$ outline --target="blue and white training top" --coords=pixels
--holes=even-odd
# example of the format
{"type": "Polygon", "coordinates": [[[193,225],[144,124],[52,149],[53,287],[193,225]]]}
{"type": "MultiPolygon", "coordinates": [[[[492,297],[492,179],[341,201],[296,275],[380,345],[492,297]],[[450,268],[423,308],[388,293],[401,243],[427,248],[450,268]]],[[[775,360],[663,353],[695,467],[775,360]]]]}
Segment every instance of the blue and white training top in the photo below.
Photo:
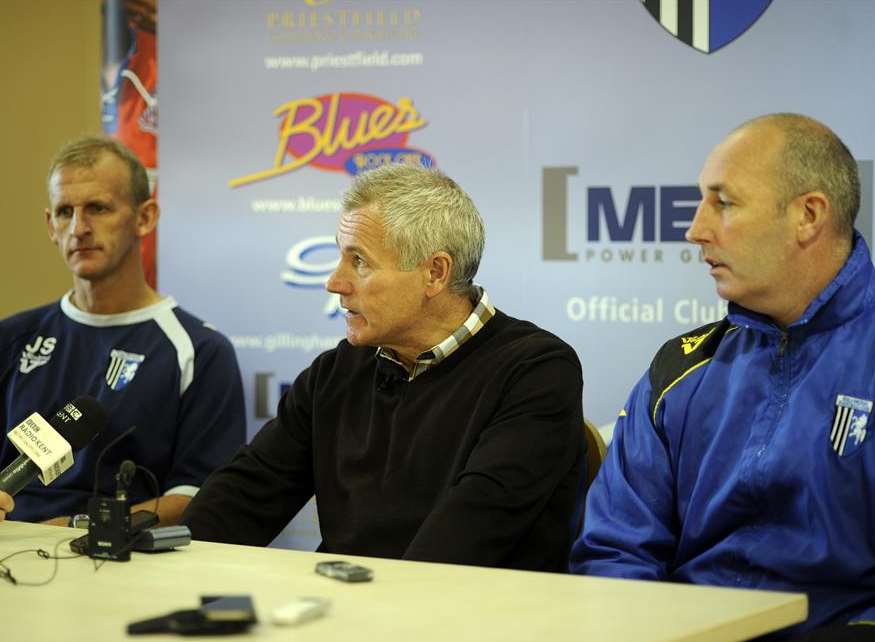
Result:
{"type": "MultiPolygon", "coordinates": [[[[228,460],[245,440],[245,413],[240,375],[234,350],[224,336],[181,308],[169,296],[146,308],[119,314],[106,315],[85,313],[71,304],[69,292],[59,302],[26,311],[0,321],[0,423],[7,432],[35,411],[47,419],[66,402],[85,394],[96,397],[107,410],[112,422],[91,444],[74,454],[74,466],[47,487],[37,479],[16,495],[11,520],[35,521],[87,511],[87,500],[93,490],[96,458],[106,444],[133,425],[138,428],[105,453],[98,473],[100,494],[109,495],[115,493],[115,475],[124,458],[150,469],[158,479],[160,494],[193,494],[211,471],[228,460]]],[[[157,495],[150,481],[139,471],[129,491],[133,503],[157,495]]],[[[5,467],[19,454],[7,439],[0,442],[0,466],[5,467]]]]}

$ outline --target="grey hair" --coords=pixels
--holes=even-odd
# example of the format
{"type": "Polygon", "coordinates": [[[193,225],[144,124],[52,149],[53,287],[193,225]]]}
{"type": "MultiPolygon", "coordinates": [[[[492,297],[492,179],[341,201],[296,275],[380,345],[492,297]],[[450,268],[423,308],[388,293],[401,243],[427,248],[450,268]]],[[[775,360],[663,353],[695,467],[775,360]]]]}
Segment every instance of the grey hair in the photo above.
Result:
{"type": "Polygon", "coordinates": [[[407,164],[389,164],[358,175],[343,198],[343,211],[374,207],[379,212],[384,228],[386,246],[396,251],[399,257],[399,269],[410,270],[437,251],[444,251],[452,257],[453,263],[448,289],[455,294],[471,294],[473,281],[479,266],[485,243],[485,231],[483,222],[471,198],[455,182],[440,171],[407,164]]]}
{"type": "Polygon", "coordinates": [[[834,223],[835,230],[839,236],[850,240],[853,236],[854,224],[860,204],[860,184],[857,164],[848,148],[836,134],[825,125],[814,119],[800,114],[788,113],[776,113],[763,116],[745,123],[742,127],[761,124],[776,127],[784,136],[783,146],[779,156],[776,172],[783,195],[782,208],[795,197],[810,191],[822,191],[827,197],[835,212],[834,223]]]}
{"type": "Polygon", "coordinates": [[[111,153],[127,164],[129,170],[130,180],[129,190],[131,202],[135,207],[140,205],[151,197],[147,173],[142,164],[133,151],[116,139],[103,135],[89,135],[70,141],[63,146],[51,161],[47,177],[47,185],[51,182],[52,177],[58,169],[66,167],[80,167],[91,168],[98,162],[104,153],[111,153]]]}

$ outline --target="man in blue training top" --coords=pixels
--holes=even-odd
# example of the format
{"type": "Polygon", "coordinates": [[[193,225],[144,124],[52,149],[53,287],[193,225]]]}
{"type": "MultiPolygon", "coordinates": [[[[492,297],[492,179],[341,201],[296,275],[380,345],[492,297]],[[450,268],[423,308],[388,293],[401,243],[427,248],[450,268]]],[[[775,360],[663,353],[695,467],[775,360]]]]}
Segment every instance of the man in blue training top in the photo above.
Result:
{"type": "MultiPolygon", "coordinates": [[[[111,415],[110,426],[90,444],[74,455],[75,465],[49,486],[34,480],[13,499],[0,491],[0,518],[68,524],[75,515],[85,511],[96,480],[100,494],[113,494],[119,464],[127,458],[155,474],[159,488],[138,473],[128,493],[138,509],[158,509],[160,524],[175,524],[201,483],[212,470],[227,461],[245,440],[245,416],[240,376],[232,346],[225,337],[147,285],[141,261],[140,240],[155,228],[159,215],[158,203],[151,197],[146,172],[134,154],[118,141],[107,137],[87,137],[65,145],[51,164],[48,180],[50,208],[44,213],[49,235],[73,275],[73,289],[58,302],[21,313],[0,321],[0,425],[9,430],[35,411],[47,418],[66,402],[84,393],[96,397],[111,415]],[[98,469],[97,456],[106,446],[132,426],[137,429],[107,449],[98,469]]],[[[0,467],[8,464],[19,454],[5,438],[0,445],[0,467]]]]}
{"type": "Polygon", "coordinates": [[[703,198],[686,235],[699,246],[721,297],[730,301],[728,317],[665,343],[633,391],[618,420],[608,457],[588,495],[583,532],[573,548],[571,567],[575,573],[805,592],[809,595],[809,619],[794,630],[807,633],[806,639],[838,640],[872,633],[872,626],[845,626],[850,622],[875,619],[875,440],[867,438],[875,391],[875,273],[867,243],[853,227],[861,196],[856,161],[833,131],[811,118],[794,114],[773,114],[750,121],[731,133],[709,156],[699,177],[703,198]]]}

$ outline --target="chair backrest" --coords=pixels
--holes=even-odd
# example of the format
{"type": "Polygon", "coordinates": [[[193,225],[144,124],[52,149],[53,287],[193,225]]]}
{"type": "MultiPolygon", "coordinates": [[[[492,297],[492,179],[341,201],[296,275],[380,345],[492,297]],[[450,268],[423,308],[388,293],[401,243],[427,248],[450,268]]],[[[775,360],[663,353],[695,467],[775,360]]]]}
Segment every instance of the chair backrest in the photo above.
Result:
{"type": "Polygon", "coordinates": [[[585,486],[585,490],[587,490],[596,476],[607,451],[607,447],[603,439],[596,426],[589,419],[584,419],[584,430],[587,448],[586,453],[586,462],[587,470],[585,486]]]}
{"type": "Polygon", "coordinates": [[[586,453],[585,458],[586,474],[579,492],[579,500],[578,513],[576,517],[576,531],[578,535],[582,529],[586,496],[590,486],[595,478],[607,452],[607,446],[597,428],[591,421],[585,419],[583,428],[586,445],[586,453]]]}

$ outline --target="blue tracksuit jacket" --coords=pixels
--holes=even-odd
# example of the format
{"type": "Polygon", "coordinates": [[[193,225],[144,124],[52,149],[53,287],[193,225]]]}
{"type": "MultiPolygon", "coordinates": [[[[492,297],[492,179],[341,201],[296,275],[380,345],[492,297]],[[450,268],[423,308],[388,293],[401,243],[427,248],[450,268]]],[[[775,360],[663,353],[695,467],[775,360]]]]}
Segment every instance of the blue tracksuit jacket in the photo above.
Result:
{"type": "Polygon", "coordinates": [[[809,597],[809,620],[795,629],[800,631],[828,622],[875,618],[875,429],[875,273],[866,242],[858,234],[851,255],[835,279],[816,297],[799,320],[783,331],[767,318],[731,304],[727,318],[665,343],[632,393],[619,418],[609,454],[588,494],[583,532],[572,550],[571,571],[596,575],[807,592],[809,597]]]}

